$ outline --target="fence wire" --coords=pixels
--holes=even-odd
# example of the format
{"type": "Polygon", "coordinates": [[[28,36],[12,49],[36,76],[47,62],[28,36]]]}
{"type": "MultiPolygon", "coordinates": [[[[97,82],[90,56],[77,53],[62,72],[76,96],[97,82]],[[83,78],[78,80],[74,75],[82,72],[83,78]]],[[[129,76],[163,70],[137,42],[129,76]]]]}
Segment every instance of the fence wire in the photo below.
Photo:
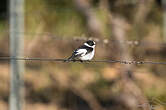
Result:
{"type": "MultiPolygon", "coordinates": [[[[46,32],[41,33],[31,32],[18,32],[14,30],[11,32],[16,33],[21,33],[26,35],[27,37],[27,35],[36,36],[46,36],[51,38],[52,39],[67,41],[82,41],[93,40],[98,43],[105,44],[103,45],[108,45],[112,44],[115,40],[109,39],[111,37],[107,38],[109,37],[102,38],[88,37],[83,34],[84,35],[76,36],[59,36],[52,33],[46,32]]],[[[162,42],[152,42],[148,41],[136,40],[127,40],[125,41],[120,41],[120,43],[121,43],[134,46],[148,46],[157,45],[161,47],[165,47],[166,49],[166,43],[162,42]]],[[[6,33],[9,33],[7,30],[6,33]]]]}
{"type": "Polygon", "coordinates": [[[0,57],[0,61],[4,61],[17,60],[32,61],[41,61],[56,62],[66,62],[64,63],[74,62],[89,63],[101,63],[99,62],[104,63],[113,63],[128,64],[155,64],[166,65],[166,62],[160,62],[146,61],[133,61],[119,60],[88,60],[90,61],[75,60],[67,61],[67,59],[50,58],[31,58],[25,57],[27,58],[19,57],[0,57]]]}

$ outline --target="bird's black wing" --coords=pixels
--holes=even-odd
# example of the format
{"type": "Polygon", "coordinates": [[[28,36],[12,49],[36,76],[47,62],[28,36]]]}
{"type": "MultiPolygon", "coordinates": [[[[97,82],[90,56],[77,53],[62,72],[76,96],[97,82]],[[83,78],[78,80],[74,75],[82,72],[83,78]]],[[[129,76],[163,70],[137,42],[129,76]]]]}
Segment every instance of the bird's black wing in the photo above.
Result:
{"type": "Polygon", "coordinates": [[[84,54],[85,55],[93,51],[93,48],[83,45],[81,46],[75,50],[72,54],[72,56],[68,58],[68,60],[72,60],[77,58],[83,55],[84,54]]]}

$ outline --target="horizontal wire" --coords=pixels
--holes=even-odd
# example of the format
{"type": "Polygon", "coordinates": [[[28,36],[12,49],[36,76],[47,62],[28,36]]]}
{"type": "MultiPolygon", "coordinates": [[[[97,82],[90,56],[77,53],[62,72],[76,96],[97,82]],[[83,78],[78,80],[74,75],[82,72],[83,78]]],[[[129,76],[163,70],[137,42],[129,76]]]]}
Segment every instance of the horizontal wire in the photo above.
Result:
{"type": "MultiPolygon", "coordinates": [[[[23,32],[11,31],[14,33],[20,33],[28,35],[32,35],[43,36],[41,35],[45,36],[43,35],[50,37],[54,39],[63,40],[69,41],[69,40],[73,41],[72,40],[76,41],[80,41],[93,40],[97,42],[98,42],[108,45],[106,44],[110,44],[110,42],[112,42],[116,41],[108,38],[99,39],[101,38],[89,37],[87,37],[83,35],[79,36],[58,36],[48,32],[39,33],[33,32],[23,32]]],[[[166,43],[162,42],[164,43],[156,42],[151,42],[136,40],[128,40],[124,41],[120,41],[120,43],[128,44],[129,45],[138,46],[142,45],[143,46],[150,45],[148,46],[153,45],[160,45],[158,46],[166,47],[166,43]]],[[[8,30],[7,32],[9,33],[8,30]]]]}
{"type": "Polygon", "coordinates": [[[19,60],[32,61],[66,61],[65,59],[61,59],[47,58],[23,58],[19,57],[21,58],[15,57],[0,57],[0,60],[19,60]]]}
{"type": "Polygon", "coordinates": [[[15,57],[0,57],[1,62],[3,59],[4,61],[7,60],[17,60],[32,61],[45,61],[60,62],[82,62],[82,63],[86,62],[89,63],[87,62],[91,63],[89,62],[95,63],[99,62],[103,63],[101,62],[106,63],[113,63],[128,64],[159,64],[166,65],[166,62],[160,62],[146,61],[127,61],[123,60],[125,61],[121,60],[94,60],[86,61],[76,60],[72,60],[68,61],[67,59],[63,59],[51,58],[23,58],[19,57],[21,58],[15,57]]]}

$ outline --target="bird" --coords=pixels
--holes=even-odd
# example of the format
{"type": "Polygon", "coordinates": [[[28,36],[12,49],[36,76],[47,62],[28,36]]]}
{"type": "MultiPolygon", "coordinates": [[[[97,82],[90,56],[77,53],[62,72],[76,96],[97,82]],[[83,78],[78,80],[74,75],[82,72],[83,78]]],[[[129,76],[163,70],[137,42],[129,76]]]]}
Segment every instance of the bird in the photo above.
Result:
{"type": "Polygon", "coordinates": [[[93,58],[95,53],[95,48],[96,44],[93,40],[89,40],[87,41],[82,45],[73,51],[72,55],[65,61],[76,61],[74,60],[78,59],[82,62],[85,61],[89,61],[93,58]]]}

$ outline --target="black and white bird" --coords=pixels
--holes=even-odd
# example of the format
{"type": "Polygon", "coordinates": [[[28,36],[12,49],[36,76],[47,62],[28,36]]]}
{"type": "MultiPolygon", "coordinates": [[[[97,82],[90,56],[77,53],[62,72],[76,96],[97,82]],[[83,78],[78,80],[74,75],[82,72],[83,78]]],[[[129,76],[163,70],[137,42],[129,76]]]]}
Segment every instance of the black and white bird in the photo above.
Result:
{"type": "Polygon", "coordinates": [[[96,44],[94,41],[90,40],[87,41],[81,46],[75,50],[74,51],[72,54],[73,55],[66,60],[69,61],[73,61],[77,59],[79,59],[81,61],[87,61],[91,60],[94,56],[95,52],[95,48],[96,44]]]}

